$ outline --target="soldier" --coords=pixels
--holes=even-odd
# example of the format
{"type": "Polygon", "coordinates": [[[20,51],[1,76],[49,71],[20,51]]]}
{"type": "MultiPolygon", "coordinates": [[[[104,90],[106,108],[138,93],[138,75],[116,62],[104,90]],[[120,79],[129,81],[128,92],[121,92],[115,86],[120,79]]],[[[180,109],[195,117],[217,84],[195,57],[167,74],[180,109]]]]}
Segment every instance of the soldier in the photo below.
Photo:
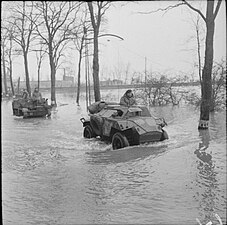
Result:
{"type": "Polygon", "coordinates": [[[121,97],[120,101],[120,105],[123,105],[129,107],[136,104],[136,102],[133,95],[132,90],[127,90],[123,96],[121,97]]]}
{"type": "Polygon", "coordinates": [[[38,106],[42,101],[40,100],[42,100],[42,96],[37,87],[36,87],[33,92],[32,96],[33,104],[34,106],[38,106]]]}
{"type": "Polygon", "coordinates": [[[26,89],[24,88],[22,93],[22,97],[23,99],[27,99],[28,97],[28,93],[26,89]]]}

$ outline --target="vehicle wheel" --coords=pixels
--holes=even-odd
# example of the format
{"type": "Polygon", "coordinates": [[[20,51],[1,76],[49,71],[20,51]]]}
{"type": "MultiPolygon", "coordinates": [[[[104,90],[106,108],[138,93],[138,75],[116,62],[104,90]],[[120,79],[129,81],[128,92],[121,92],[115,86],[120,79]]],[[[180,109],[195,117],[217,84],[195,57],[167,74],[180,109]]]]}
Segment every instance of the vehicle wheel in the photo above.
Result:
{"type": "Polygon", "coordinates": [[[129,143],[125,135],[122,134],[118,132],[114,134],[112,140],[112,146],[114,150],[122,148],[129,146],[129,143]]]}
{"type": "Polygon", "coordinates": [[[98,117],[91,117],[90,122],[92,128],[94,132],[97,136],[102,136],[102,126],[103,122],[102,118],[98,117]]]}
{"type": "Polygon", "coordinates": [[[161,141],[166,140],[164,139],[169,139],[169,138],[167,133],[164,129],[161,137],[161,141]]]}
{"type": "Polygon", "coordinates": [[[92,138],[96,136],[92,129],[93,128],[89,125],[86,125],[84,129],[84,130],[83,134],[84,138],[92,138]]]}

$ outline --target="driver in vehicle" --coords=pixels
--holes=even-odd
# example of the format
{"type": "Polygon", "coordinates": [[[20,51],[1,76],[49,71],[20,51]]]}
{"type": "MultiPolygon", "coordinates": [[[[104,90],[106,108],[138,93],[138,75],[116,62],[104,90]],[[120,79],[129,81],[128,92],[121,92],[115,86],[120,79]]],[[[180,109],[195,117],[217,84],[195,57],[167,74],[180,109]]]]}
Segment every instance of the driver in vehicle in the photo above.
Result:
{"type": "Polygon", "coordinates": [[[132,90],[127,90],[123,96],[121,97],[120,101],[120,105],[122,105],[128,107],[133,106],[131,105],[136,105],[136,102],[133,95],[132,90]]]}

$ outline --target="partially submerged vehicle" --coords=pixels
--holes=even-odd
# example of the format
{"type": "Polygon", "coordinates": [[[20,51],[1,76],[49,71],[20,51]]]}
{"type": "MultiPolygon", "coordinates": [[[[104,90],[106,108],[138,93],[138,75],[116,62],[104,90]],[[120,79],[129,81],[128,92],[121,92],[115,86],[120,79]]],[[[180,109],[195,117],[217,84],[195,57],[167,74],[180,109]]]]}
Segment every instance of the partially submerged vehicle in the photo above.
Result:
{"type": "Polygon", "coordinates": [[[12,103],[13,115],[20,117],[27,118],[41,117],[50,116],[51,114],[51,105],[48,105],[48,104],[47,100],[49,99],[42,98],[41,101],[34,100],[30,98],[26,99],[20,98],[15,98],[12,103]]]}
{"type": "Polygon", "coordinates": [[[128,107],[122,106],[116,103],[96,102],[89,107],[89,119],[82,118],[80,119],[83,124],[84,129],[83,136],[86,138],[92,138],[100,136],[102,140],[107,140],[112,142],[112,146],[114,150],[134,145],[138,145],[143,143],[150,142],[162,141],[168,138],[168,134],[163,128],[166,124],[164,118],[157,118],[152,116],[150,112],[146,106],[136,106],[128,107]]]}

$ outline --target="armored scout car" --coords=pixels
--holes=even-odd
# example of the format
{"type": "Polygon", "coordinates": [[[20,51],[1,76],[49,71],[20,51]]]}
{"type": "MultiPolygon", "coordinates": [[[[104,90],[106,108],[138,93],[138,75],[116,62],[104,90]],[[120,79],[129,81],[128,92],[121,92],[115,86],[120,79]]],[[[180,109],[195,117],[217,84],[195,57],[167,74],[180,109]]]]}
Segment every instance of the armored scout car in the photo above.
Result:
{"type": "Polygon", "coordinates": [[[122,106],[116,103],[96,102],[89,107],[89,119],[80,118],[83,124],[84,130],[83,134],[84,138],[92,138],[100,136],[102,140],[107,140],[112,142],[112,146],[114,150],[134,145],[138,145],[142,143],[151,142],[162,141],[168,138],[168,134],[163,128],[166,124],[164,118],[157,118],[153,117],[146,106],[137,106],[129,107],[122,106]]]}

